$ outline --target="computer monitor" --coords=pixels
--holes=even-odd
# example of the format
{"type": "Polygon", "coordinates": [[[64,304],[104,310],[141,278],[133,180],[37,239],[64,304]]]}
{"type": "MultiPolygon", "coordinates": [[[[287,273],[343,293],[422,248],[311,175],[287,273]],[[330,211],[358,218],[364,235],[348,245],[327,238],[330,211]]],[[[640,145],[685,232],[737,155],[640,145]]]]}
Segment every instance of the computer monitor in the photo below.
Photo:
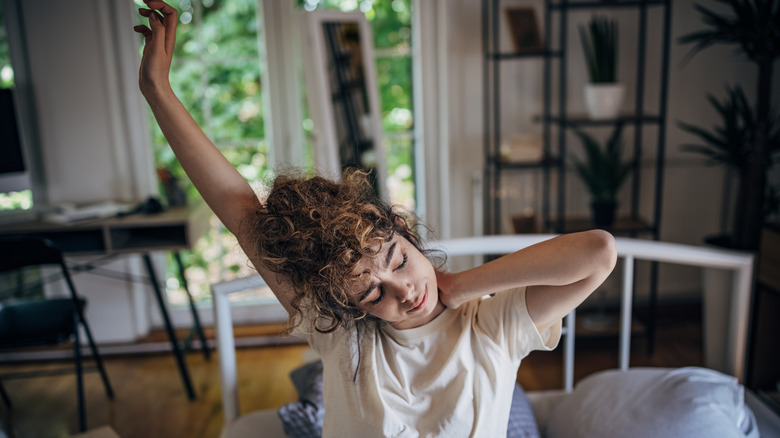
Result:
{"type": "Polygon", "coordinates": [[[15,102],[13,89],[0,89],[0,193],[25,190],[32,188],[30,171],[20,131],[17,107],[15,102]]]}

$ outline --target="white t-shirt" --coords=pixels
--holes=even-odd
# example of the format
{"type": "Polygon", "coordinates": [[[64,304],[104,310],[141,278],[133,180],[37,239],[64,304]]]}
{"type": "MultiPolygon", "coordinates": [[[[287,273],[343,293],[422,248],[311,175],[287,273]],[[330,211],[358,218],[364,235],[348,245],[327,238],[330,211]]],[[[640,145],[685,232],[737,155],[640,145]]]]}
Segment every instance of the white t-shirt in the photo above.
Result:
{"type": "Polygon", "coordinates": [[[339,330],[327,335],[296,329],[296,334],[304,337],[321,356],[324,364],[324,392],[325,414],[322,437],[500,437],[505,436],[518,366],[523,358],[533,350],[551,350],[557,345],[561,331],[560,323],[540,335],[527,312],[524,287],[467,303],[456,309],[446,309],[430,323],[413,329],[397,330],[386,323],[373,332],[357,334],[355,330],[339,330]],[[359,372],[354,374],[359,359],[359,372]]]}

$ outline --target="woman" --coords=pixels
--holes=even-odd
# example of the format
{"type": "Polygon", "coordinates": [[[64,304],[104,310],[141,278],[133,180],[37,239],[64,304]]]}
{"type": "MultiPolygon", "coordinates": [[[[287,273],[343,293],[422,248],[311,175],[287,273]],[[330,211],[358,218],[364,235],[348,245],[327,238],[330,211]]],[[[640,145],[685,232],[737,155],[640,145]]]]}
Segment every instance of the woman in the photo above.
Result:
{"type": "Polygon", "coordinates": [[[278,177],[264,203],[211,143],[173,93],[168,78],[175,41],[177,10],[159,0],[145,0],[148,8],[139,10],[150,24],[134,28],[146,38],[138,83],[171,147],[196,188],[239,243],[290,315],[290,330],[306,339],[323,358],[325,413],[323,436],[463,436],[496,437],[505,435],[517,367],[530,350],[554,348],[560,335],[561,319],[584,300],[610,273],[617,259],[613,237],[599,230],[560,236],[463,272],[453,274],[436,268],[424,254],[420,242],[406,220],[373,195],[364,173],[346,172],[343,182],[292,176],[278,177]]]}

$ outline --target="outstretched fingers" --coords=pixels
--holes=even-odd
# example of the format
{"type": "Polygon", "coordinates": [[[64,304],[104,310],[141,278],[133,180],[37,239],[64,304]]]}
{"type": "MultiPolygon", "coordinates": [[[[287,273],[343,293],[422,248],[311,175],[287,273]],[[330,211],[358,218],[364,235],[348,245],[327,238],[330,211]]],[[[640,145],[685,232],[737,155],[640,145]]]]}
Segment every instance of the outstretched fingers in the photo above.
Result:
{"type": "Polygon", "coordinates": [[[151,36],[152,35],[151,31],[147,26],[143,25],[138,25],[133,27],[133,30],[138,33],[142,34],[143,36],[147,38],[151,36]]]}
{"type": "Polygon", "coordinates": [[[156,90],[163,90],[169,86],[168,79],[175,43],[175,37],[177,22],[177,10],[160,0],[145,0],[147,8],[139,8],[139,15],[148,18],[148,24],[134,26],[134,31],[144,36],[145,41],[139,74],[139,83],[142,93],[147,94],[156,90]]]}
{"type": "Polygon", "coordinates": [[[177,23],[178,19],[178,12],[175,8],[164,2],[159,0],[144,0],[148,8],[146,13],[140,13],[143,15],[149,17],[151,26],[153,20],[157,18],[161,18],[157,23],[162,24],[161,28],[164,32],[164,46],[167,53],[172,54],[174,49],[177,23]],[[163,15],[161,17],[154,11],[158,11],[163,15]]]}

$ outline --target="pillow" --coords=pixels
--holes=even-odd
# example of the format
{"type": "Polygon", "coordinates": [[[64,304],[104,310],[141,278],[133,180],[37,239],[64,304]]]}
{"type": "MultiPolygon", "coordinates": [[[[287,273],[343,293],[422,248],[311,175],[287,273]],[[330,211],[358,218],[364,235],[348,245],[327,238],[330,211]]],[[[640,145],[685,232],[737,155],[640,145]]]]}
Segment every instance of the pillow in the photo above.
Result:
{"type": "Polygon", "coordinates": [[[740,437],[758,438],[758,431],[752,413],[744,403],[744,389],[735,378],[715,371],[702,368],[690,367],[677,369],[657,368],[636,368],[626,371],[614,370],[597,373],[583,380],[553,409],[546,426],[546,437],[554,438],[600,437],[604,438],[619,437],[646,438],[665,437],[708,438],[716,436],[721,438],[740,437]]]}
{"type": "Polygon", "coordinates": [[[516,384],[513,395],[506,438],[540,438],[539,431],[531,405],[523,389],[520,384],[516,384]]]}
{"type": "Polygon", "coordinates": [[[291,372],[290,377],[299,395],[299,401],[284,405],[278,411],[286,436],[293,438],[308,438],[321,436],[324,416],[323,387],[322,370],[323,370],[322,361],[318,360],[302,366],[291,372]]]}
{"type": "MultiPolygon", "coordinates": [[[[299,401],[284,405],[278,411],[286,436],[293,438],[308,438],[321,436],[324,416],[323,388],[322,375],[323,368],[322,361],[318,360],[302,366],[291,372],[290,377],[299,395],[299,401]]],[[[539,433],[530,403],[521,386],[516,384],[513,395],[507,432],[507,438],[539,438],[539,433]]]]}

